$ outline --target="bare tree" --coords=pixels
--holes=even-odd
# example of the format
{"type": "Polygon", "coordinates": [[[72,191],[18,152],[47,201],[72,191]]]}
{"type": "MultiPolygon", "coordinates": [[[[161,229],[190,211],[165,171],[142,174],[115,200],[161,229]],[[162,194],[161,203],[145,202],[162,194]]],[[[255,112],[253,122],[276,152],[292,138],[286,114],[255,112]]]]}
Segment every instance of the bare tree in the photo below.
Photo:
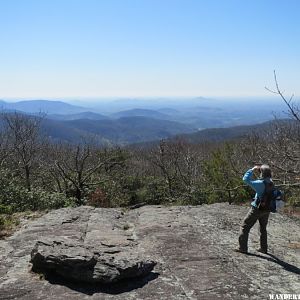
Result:
{"type": "Polygon", "coordinates": [[[174,140],[162,140],[158,146],[151,149],[151,150],[148,154],[148,161],[159,170],[158,176],[162,175],[168,188],[168,193],[171,201],[178,197],[183,198],[190,198],[195,190],[197,183],[200,179],[202,173],[201,170],[201,166],[203,158],[197,146],[190,144],[181,138],[178,138],[174,140]]]}
{"type": "Polygon", "coordinates": [[[70,186],[77,200],[78,204],[82,204],[87,193],[86,189],[98,184],[96,173],[102,168],[107,172],[116,165],[121,163],[120,162],[117,155],[112,151],[111,152],[106,150],[101,151],[91,144],[87,142],[85,142],[75,145],[67,145],[63,144],[55,146],[54,163],[55,169],[51,170],[53,176],[56,176],[56,182],[61,191],[60,180],[62,180],[65,189],[68,193],[68,187],[70,186]]]}
{"type": "Polygon", "coordinates": [[[294,95],[291,95],[288,99],[280,89],[275,70],[274,72],[275,89],[265,88],[270,92],[274,94],[279,95],[288,108],[288,113],[294,121],[288,122],[280,121],[274,122],[273,129],[273,137],[272,141],[266,145],[272,166],[277,169],[283,179],[284,185],[297,175],[299,179],[300,169],[300,109],[294,100],[294,95]]]}
{"type": "Polygon", "coordinates": [[[9,141],[7,133],[4,131],[5,132],[0,132],[0,167],[1,167],[8,161],[10,156],[11,156],[11,153],[9,149],[9,141]]]}
{"type": "Polygon", "coordinates": [[[41,149],[41,140],[40,131],[42,116],[29,116],[15,112],[16,113],[2,113],[2,119],[4,123],[4,131],[7,135],[12,155],[10,155],[11,159],[15,162],[16,166],[20,170],[23,175],[27,189],[30,191],[31,189],[31,179],[32,171],[38,151],[41,149]]]}
{"type": "Polygon", "coordinates": [[[300,110],[299,106],[294,103],[296,102],[293,102],[294,94],[292,94],[288,99],[281,90],[277,79],[276,71],[274,69],[273,74],[274,72],[275,89],[271,89],[267,87],[265,87],[268,91],[274,94],[279,95],[287,106],[288,108],[288,110],[292,117],[299,122],[300,122],[300,110]]]}

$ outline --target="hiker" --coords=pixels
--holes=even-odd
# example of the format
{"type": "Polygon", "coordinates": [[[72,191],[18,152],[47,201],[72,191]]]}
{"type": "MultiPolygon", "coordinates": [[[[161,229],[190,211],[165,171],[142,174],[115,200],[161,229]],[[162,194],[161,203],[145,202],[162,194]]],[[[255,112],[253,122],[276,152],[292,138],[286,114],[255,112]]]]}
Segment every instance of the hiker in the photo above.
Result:
{"type": "Polygon", "coordinates": [[[257,165],[247,171],[243,177],[243,181],[255,190],[256,192],[254,200],[251,203],[251,208],[243,221],[239,237],[239,248],[236,249],[237,252],[246,253],[248,252],[248,240],[249,232],[258,219],[259,223],[260,235],[260,249],[257,251],[267,254],[268,249],[267,240],[267,231],[266,229],[270,212],[270,210],[259,207],[264,193],[266,184],[272,184],[271,173],[270,167],[264,164],[262,165],[257,165]],[[253,179],[253,172],[260,172],[260,177],[256,180],[253,179]]]}

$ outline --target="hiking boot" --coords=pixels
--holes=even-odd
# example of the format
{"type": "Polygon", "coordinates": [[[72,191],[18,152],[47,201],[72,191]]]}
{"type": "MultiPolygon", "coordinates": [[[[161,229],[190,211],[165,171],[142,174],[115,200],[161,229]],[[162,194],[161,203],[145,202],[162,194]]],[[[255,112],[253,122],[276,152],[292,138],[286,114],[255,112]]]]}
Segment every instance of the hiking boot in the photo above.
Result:
{"type": "Polygon", "coordinates": [[[243,250],[239,248],[235,248],[237,249],[234,249],[234,251],[240,253],[244,254],[248,254],[248,251],[247,250],[243,250]]]}
{"type": "Polygon", "coordinates": [[[268,254],[268,251],[260,248],[258,249],[257,250],[257,251],[264,254],[268,254]]]}

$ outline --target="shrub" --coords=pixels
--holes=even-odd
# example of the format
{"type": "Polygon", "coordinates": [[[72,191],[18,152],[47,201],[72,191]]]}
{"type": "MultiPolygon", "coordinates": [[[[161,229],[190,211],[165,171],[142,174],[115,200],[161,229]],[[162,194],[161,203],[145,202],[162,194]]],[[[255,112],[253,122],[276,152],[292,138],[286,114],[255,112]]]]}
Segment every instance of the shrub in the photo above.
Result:
{"type": "Polygon", "coordinates": [[[96,207],[109,207],[111,206],[110,202],[102,188],[97,187],[95,191],[90,193],[87,200],[86,204],[89,205],[96,207]]]}
{"type": "Polygon", "coordinates": [[[64,194],[55,192],[50,192],[43,190],[39,188],[35,188],[30,191],[28,191],[25,187],[20,185],[14,178],[2,170],[2,175],[0,179],[0,212],[10,214],[14,212],[19,212],[29,210],[34,210],[55,209],[67,206],[74,205],[74,198],[67,198],[64,194]]]}

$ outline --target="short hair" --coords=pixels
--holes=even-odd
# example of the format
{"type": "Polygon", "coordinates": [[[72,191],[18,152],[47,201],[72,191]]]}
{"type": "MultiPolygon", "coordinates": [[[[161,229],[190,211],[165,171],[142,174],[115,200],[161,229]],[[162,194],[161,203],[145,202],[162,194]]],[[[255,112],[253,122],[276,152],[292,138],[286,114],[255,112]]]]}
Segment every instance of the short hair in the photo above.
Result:
{"type": "Polygon", "coordinates": [[[271,170],[269,166],[269,165],[264,164],[260,167],[261,177],[264,178],[268,178],[272,177],[271,170]]]}

